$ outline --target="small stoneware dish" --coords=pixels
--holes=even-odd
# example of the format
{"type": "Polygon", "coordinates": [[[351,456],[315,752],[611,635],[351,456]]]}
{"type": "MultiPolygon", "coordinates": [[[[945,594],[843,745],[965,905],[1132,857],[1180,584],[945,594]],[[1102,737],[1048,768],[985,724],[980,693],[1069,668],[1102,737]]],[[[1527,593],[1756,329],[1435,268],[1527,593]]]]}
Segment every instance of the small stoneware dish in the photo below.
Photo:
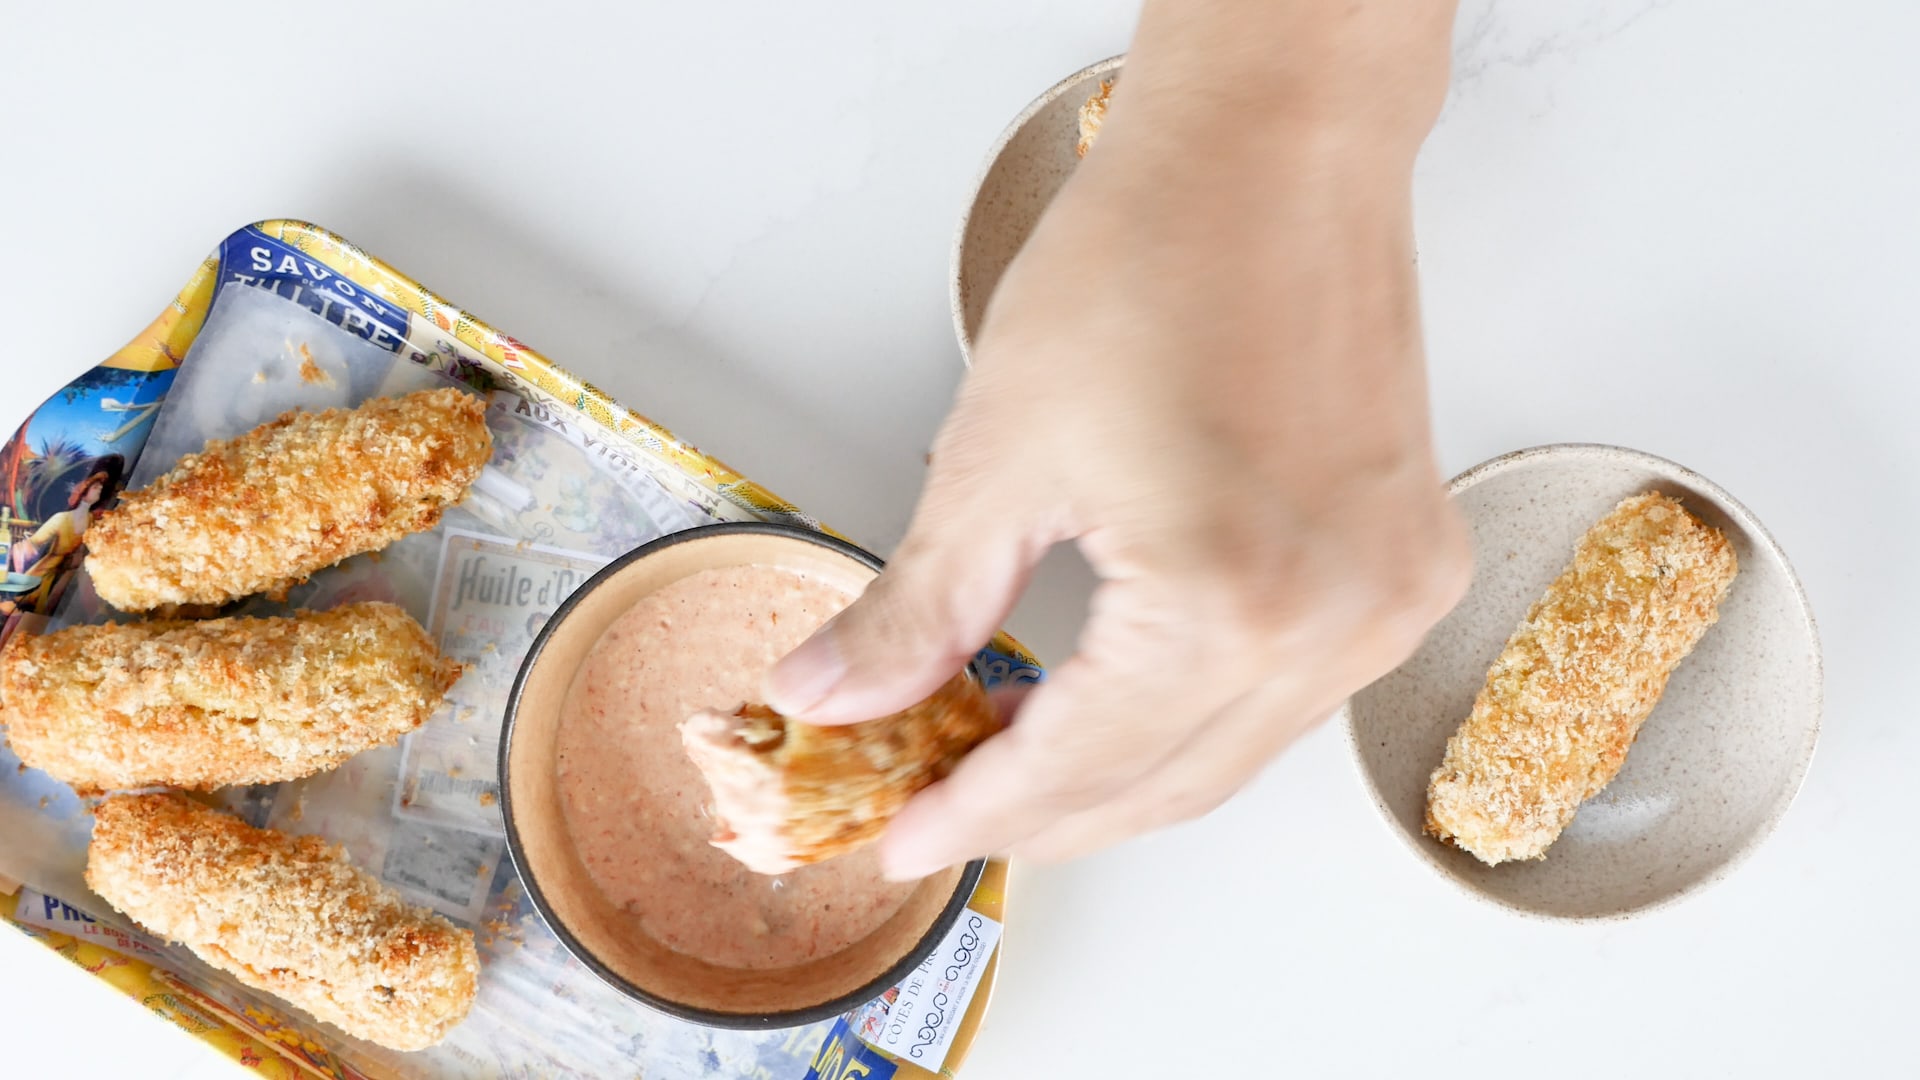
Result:
{"type": "Polygon", "coordinates": [[[1470,528],[1476,567],[1470,591],[1408,661],[1352,698],[1345,711],[1352,746],[1366,784],[1392,828],[1420,858],[1470,893],[1520,913],[1560,919],[1619,919],[1669,903],[1721,879],[1772,832],[1799,788],[1817,740],[1822,700],[1822,664],[1816,627],[1806,596],[1784,553],[1751,512],[1719,486],[1682,466],[1642,452],[1600,445],[1553,445],[1518,451],[1481,464],[1451,481],[1450,494],[1470,528]],[[1579,536],[1620,500],[1647,490],[1665,491],[1729,538],[1740,568],[1715,624],[1675,672],[1613,783],[1585,804],[1542,860],[1488,866],[1422,833],[1426,788],[1449,737],[1468,714],[1490,665],[1529,608],[1568,563],[1579,536]]]}
{"type": "Polygon", "coordinates": [[[861,940],[837,953],[786,969],[754,970],[721,967],[672,950],[633,929],[632,922],[597,890],[567,834],[556,766],[556,729],[567,690],[595,643],[615,620],[651,592],[703,570],[744,564],[798,569],[857,593],[878,573],[881,560],[851,545],[801,527],[757,522],[712,525],[674,533],[631,552],[601,570],[566,601],[540,633],[522,664],[507,705],[500,757],[502,804],[509,851],[538,911],[572,955],[622,994],[673,1016],[710,1026],[761,1029],[799,1026],[836,1016],[883,993],[929,956],[964,911],[985,866],[984,859],[925,878],[892,916],[861,940]]]}
{"type": "Polygon", "coordinates": [[[957,228],[951,260],[950,302],[955,328],[964,357],[970,362],[971,347],[991,294],[1011,261],[1025,243],[1046,208],[1077,167],[1078,116],[1081,105],[1098,90],[1103,79],[1117,84],[1125,56],[1116,56],[1084,68],[1048,89],[1016,116],[991,149],[968,208],[957,228]]]}

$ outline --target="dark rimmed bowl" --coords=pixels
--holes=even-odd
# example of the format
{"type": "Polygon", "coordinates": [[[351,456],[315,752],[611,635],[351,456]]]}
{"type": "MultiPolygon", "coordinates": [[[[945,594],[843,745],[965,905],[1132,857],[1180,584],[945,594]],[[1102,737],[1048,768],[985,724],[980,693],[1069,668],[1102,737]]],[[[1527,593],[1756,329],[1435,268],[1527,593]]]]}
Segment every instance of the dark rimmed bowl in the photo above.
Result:
{"type": "Polygon", "coordinates": [[[714,1027],[763,1029],[799,1026],[840,1015],[886,991],[929,956],[964,911],[986,865],[981,859],[926,878],[889,920],[846,950],[793,968],[761,971],[725,968],[676,952],[636,932],[597,891],[567,836],[555,763],[555,732],[561,705],[578,668],[608,626],[643,596],[700,570],[737,565],[776,565],[802,569],[844,582],[855,593],[880,571],[881,560],[858,547],[799,526],[756,522],[711,525],[668,535],[631,552],[603,568],[562,604],[538,635],[522,664],[507,704],[498,764],[509,853],[537,911],[573,956],[623,995],[674,1017],[714,1027]]]}

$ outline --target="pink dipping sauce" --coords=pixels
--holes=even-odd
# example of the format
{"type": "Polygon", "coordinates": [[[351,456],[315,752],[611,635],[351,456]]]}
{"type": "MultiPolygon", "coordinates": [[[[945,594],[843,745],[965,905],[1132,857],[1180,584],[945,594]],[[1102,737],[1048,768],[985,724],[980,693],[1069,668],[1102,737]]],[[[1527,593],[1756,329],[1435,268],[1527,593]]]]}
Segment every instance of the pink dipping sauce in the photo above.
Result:
{"type": "Polygon", "coordinates": [[[684,750],[676,725],[701,709],[729,710],[759,698],[762,677],[776,661],[849,603],[852,595],[815,577],[770,565],[703,570],[647,596],[613,623],[591,651],[564,700],[557,738],[557,767],[568,832],[594,883],[608,900],[631,915],[635,929],[677,951],[727,968],[778,969],[836,953],[868,935],[897,910],[915,886],[884,881],[871,847],[772,878],[753,873],[710,843],[714,828],[706,783],[684,750]]]}

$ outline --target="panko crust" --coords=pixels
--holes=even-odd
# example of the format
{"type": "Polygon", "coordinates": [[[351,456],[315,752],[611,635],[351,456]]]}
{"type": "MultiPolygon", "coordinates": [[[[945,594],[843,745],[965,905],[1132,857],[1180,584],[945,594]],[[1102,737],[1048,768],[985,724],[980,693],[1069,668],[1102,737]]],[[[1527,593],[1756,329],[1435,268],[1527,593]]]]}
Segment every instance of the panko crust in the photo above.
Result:
{"type": "Polygon", "coordinates": [[[199,453],[189,454],[146,488],[123,494],[117,506],[99,515],[86,532],[88,574],[99,597],[121,611],[140,612],[176,605],[221,605],[256,593],[279,597],[315,572],[352,556],[384,547],[405,536],[435,526],[444,508],[460,501],[492,455],[483,399],[447,388],[369,400],[356,408],[289,413],[233,439],[212,441],[199,453]]]}
{"type": "Polygon", "coordinates": [[[681,725],[682,743],[711,786],[718,828],[713,842],[758,873],[776,874],[852,851],[877,839],[890,820],[914,794],[948,775],[966,753],[1002,728],[999,717],[980,683],[963,672],[918,704],[892,716],[851,725],[817,726],[790,720],[762,705],[745,705],[732,714],[704,713],[681,725]]]}
{"type": "Polygon", "coordinates": [[[297,837],[249,826],[237,818],[173,794],[118,796],[97,806],[86,872],[87,884],[120,911],[154,934],[183,944],[208,963],[355,1036],[399,1051],[419,1050],[438,1042],[467,1015],[477,991],[479,963],[472,935],[425,908],[410,905],[377,879],[352,865],[342,848],[311,836],[297,837]]]}
{"type": "Polygon", "coordinates": [[[425,630],[401,608],[384,602],[360,602],[325,611],[270,618],[236,617],[195,622],[172,620],[70,627],[47,635],[16,634],[0,657],[0,713],[10,745],[22,761],[87,793],[159,785],[205,790],[228,785],[279,782],[322,772],[365,750],[392,743],[430,718],[461,673],[461,665],[441,656],[425,630]]]}
{"type": "Polygon", "coordinates": [[[1737,559],[1729,541],[1668,496],[1652,491],[1624,500],[1580,538],[1570,565],[1537,601],[1496,659],[1469,715],[1449,741],[1428,788],[1425,832],[1470,852],[1487,864],[1542,858],[1584,801],[1601,791],[1618,773],[1642,725],[1657,704],[1671,674],[1718,618],[1718,607],[1737,574],[1737,559]]]}
{"type": "Polygon", "coordinates": [[[1076,145],[1076,155],[1084,159],[1096,141],[1109,109],[1115,83],[1110,79],[1103,79],[1098,90],[1085,101],[1078,111],[1078,139],[1076,145]]]}

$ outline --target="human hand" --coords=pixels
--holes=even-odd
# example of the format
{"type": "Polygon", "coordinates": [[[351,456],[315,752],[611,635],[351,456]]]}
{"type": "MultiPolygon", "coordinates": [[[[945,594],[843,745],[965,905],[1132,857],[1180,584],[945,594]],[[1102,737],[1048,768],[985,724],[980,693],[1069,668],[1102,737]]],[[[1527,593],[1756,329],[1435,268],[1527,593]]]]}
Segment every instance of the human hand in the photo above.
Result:
{"type": "Polygon", "coordinates": [[[961,668],[1006,617],[1048,546],[1075,539],[1101,580],[1075,654],[1013,708],[1011,725],[971,753],[950,777],[919,794],[892,823],[880,853],[890,876],[915,877],[992,851],[1043,859],[1068,858],[1210,810],[1252,779],[1271,758],[1354,691],[1397,665],[1464,591],[1471,567],[1463,530],[1444,498],[1430,448],[1411,232],[1410,165],[1432,109],[1329,122],[1316,112],[1233,137],[1216,128],[1223,109],[1155,90],[1169,63],[1164,48],[1149,67],[1132,60],[1099,143],[1047,213],[995,292],[957,402],[938,438],[919,509],[895,558],[866,594],[774,670],[766,687],[769,705],[815,723],[857,722],[911,705],[961,668]]]}

